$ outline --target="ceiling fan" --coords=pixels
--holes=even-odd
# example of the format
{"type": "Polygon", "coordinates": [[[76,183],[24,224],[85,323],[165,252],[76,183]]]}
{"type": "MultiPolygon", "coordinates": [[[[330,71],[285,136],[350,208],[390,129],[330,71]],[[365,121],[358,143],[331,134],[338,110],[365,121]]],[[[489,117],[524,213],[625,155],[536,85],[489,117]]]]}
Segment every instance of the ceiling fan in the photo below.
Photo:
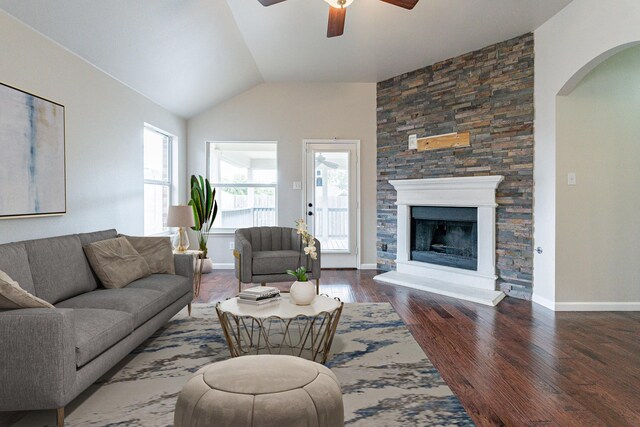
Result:
{"type": "MultiPolygon", "coordinates": [[[[351,5],[354,0],[323,0],[330,5],[328,26],[327,35],[328,38],[334,37],[342,35],[344,31],[346,12],[347,7],[351,5]]],[[[407,9],[413,9],[419,0],[381,0],[381,1],[400,7],[407,9]]],[[[284,1],[286,0],[257,0],[264,6],[270,6],[284,1]]]]}

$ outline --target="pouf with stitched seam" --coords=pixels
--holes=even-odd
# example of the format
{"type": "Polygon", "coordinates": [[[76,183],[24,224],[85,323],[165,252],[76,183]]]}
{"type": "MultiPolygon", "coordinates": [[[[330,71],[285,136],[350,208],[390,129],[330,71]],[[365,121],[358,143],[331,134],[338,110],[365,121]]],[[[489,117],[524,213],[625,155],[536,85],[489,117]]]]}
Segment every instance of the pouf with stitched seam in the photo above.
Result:
{"type": "Polygon", "coordinates": [[[235,358],[205,366],[197,372],[186,384],[179,395],[174,416],[174,427],[212,427],[216,426],[235,427],[271,427],[292,426],[335,427],[344,426],[344,414],[342,394],[336,377],[326,366],[294,356],[276,355],[249,355],[235,358]]]}

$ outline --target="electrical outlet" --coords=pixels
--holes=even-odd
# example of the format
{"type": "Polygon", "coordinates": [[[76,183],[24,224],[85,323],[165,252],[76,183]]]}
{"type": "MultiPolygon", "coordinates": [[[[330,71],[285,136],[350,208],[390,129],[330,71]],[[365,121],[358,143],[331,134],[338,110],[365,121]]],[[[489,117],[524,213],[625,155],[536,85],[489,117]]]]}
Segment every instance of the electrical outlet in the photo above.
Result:
{"type": "Polygon", "coordinates": [[[567,181],[568,185],[577,185],[577,181],[576,174],[575,172],[569,172],[568,175],[567,181]]]}
{"type": "Polygon", "coordinates": [[[387,243],[382,243],[381,246],[381,251],[383,252],[387,252],[388,248],[388,247],[387,243]]]}
{"type": "Polygon", "coordinates": [[[230,243],[229,241],[229,248],[230,250],[234,250],[235,248],[235,242],[231,241],[230,243]]]}
{"type": "Polygon", "coordinates": [[[302,182],[298,181],[294,181],[293,184],[293,190],[301,190],[302,188],[302,182]]]}
{"type": "Polygon", "coordinates": [[[417,135],[415,134],[413,134],[409,136],[408,145],[408,149],[417,149],[417,135]]]}

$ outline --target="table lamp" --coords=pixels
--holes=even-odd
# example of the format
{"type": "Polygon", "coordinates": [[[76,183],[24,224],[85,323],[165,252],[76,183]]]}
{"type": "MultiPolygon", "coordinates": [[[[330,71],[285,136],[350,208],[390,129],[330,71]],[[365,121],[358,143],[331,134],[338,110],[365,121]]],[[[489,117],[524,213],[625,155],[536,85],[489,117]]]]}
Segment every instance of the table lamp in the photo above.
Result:
{"type": "Polygon", "coordinates": [[[175,206],[170,206],[168,211],[167,220],[167,227],[178,227],[178,234],[174,237],[173,242],[174,250],[177,252],[184,252],[188,250],[189,244],[188,236],[186,230],[187,227],[192,227],[195,225],[192,207],[185,205],[179,205],[175,206]]]}

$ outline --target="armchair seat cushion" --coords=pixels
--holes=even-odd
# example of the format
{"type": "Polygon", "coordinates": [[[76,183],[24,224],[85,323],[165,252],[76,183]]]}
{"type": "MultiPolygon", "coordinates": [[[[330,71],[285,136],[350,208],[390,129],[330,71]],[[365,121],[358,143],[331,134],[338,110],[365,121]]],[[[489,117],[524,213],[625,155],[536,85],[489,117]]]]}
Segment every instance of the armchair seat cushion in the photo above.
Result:
{"type": "Polygon", "coordinates": [[[167,305],[167,293],[149,289],[137,289],[121,288],[119,289],[101,289],[83,294],[69,299],[56,304],[56,308],[87,308],[113,310],[122,311],[133,316],[133,327],[137,328],[163,310],[167,305]]]}
{"type": "Polygon", "coordinates": [[[299,251],[293,250],[276,250],[274,251],[261,251],[253,252],[253,265],[252,267],[253,275],[278,274],[286,273],[287,270],[295,270],[300,266],[300,262],[304,260],[299,251]]]}
{"type": "Polygon", "coordinates": [[[76,366],[80,368],[98,356],[128,335],[133,331],[133,315],[121,311],[101,309],[74,309],[73,314],[75,323],[74,328],[76,347],[76,366]]]}

